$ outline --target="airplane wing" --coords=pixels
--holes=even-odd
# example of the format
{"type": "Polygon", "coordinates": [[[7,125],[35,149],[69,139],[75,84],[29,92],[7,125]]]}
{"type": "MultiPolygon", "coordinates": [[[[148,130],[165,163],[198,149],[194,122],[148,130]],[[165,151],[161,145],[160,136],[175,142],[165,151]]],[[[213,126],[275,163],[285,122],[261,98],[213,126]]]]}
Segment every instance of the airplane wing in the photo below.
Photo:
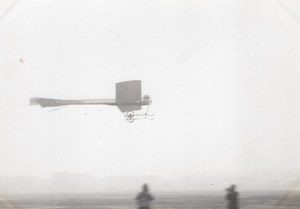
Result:
{"type": "Polygon", "coordinates": [[[141,84],[141,80],[135,80],[131,81],[128,81],[116,83],[116,101],[117,105],[121,112],[127,112],[137,110],[141,110],[142,106],[141,102],[142,102],[141,84]]]}

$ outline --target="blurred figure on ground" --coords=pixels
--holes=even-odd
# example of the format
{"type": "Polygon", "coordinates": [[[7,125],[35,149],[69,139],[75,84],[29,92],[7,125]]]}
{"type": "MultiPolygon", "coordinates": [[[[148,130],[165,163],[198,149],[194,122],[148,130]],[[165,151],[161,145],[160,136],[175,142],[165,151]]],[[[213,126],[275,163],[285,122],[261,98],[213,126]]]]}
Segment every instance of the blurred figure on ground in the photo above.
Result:
{"type": "Polygon", "coordinates": [[[230,187],[225,190],[227,191],[226,198],[227,202],[228,200],[227,209],[239,209],[238,196],[238,192],[235,191],[236,186],[235,185],[231,185],[230,187]]]}
{"type": "Polygon", "coordinates": [[[150,193],[149,194],[149,189],[147,184],[144,184],[142,187],[142,191],[137,195],[135,199],[137,203],[138,209],[149,209],[151,208],[151,204],[150,204],[153,199],[154,201],[154,199],[150,193]]]}

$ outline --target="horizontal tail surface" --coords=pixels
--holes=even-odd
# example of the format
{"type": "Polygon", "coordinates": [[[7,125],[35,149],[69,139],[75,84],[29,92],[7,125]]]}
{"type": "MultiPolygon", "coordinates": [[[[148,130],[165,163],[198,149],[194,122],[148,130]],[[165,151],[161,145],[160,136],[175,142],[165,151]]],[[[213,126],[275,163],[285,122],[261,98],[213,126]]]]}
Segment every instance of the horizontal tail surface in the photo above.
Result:
{"type": "Polygon", "coordinates": [[[52,99],[44,98],[32,97],[34,98],[30,98],[30,105],[40,105],[42,107],[52,107],[65,105],[67,105],[63,103],[63,100],[52,99]]]}

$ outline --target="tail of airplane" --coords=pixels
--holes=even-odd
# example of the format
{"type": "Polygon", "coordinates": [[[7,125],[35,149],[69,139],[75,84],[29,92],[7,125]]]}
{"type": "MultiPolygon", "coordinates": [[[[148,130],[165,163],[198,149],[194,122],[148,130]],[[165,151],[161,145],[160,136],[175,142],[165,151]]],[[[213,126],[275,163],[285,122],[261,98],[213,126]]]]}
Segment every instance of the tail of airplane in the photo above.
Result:
{"type": "Polygon", "coordinates": [[[63,100],[53,99],[45,98],[34,97],[30,98],[30,105],[40,105],[42,107],[52,107],[65,105],[63,103],[63,100]]]}

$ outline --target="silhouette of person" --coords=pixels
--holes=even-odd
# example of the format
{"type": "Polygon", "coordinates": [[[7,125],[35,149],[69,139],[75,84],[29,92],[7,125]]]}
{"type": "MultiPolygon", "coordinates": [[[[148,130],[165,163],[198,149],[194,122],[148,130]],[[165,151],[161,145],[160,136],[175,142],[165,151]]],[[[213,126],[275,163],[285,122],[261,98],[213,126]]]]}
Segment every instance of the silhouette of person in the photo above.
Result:
{"type": "Polygon", "coordinates": [[[225,190],[227,191],[226,198],[228,202],[227,207],[229,209],[239,209],[238,194],[239,193],[235,191],[236,186],[235,185],[231,185],[230,187],[225,190]]]}
{"type": "Polygon", "coordinates": [[[147,184],[144,184],[142,187],[142,191],[137,195],[135,199],[137,203],[138,209],[150,209],[151,207],[150,202],[154,199],[150,193],[149,192],[148,193],[149,189],[147,184]]]}

